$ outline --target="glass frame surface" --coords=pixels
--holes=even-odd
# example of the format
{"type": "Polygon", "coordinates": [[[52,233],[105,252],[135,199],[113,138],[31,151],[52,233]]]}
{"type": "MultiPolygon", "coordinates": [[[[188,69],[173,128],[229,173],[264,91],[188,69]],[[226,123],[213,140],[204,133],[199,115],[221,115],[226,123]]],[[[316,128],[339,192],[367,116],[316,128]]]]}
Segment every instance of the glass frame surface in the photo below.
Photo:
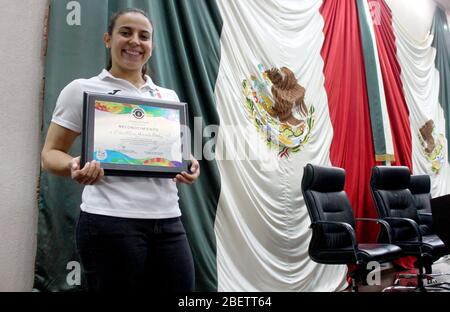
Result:
{"type": "MultiPolygon", "coordinates": [[[[190,164],[190,136],[187,132],[188,126],[188,118],[187,103],[161,100],[126,97],[104,94],[89,92],[84,92],[82,141],[81,168],[88,162],[95,160],[99,161],[107,176],[137,176],[161,178],[172,178],[183,171],[189,172],[190,164]],[[122,114],[122,119],[115,118],[120,121],[124,119],[125,114],[131,114],[131,118],[142,118],[142,114],[152,110],[175,113],[176,118],[179,123],[180,134],[180,140],[175,139],[182,144],[179,148],[181,157],[181,161],[173,161],[158,157],[135,160],[123,154],[115,152],[123,158],[115,162],[111,160],[111,157],[103,157],[108,152],[93,151],[99,142],[95,142],[95,126],[100,127],[96,122],[96,110],[99,111],[98,103],[106,103],[116,111],[111,110],[111,114],[122,114]],[[97,159],[99,154],[102,156],[103,160],[97,159]]],[[[144,132],[149,129],[155,131],[149,126],[155,126],[148,123],[149,127],[141,127],[142,131],[138,132],[139,138],[142,142],[138,142],[142,149],[146,149],[144,140],[148,138],[149,142],[153,139],[151,131],[144,132]]],[[[113,133],[117,133],[117,127],[122,127],[114,122],[108,123],[103,122],[102,127],[109,127],[112,129],[101,129],[113,133]]],[[[128,131],[130,136],[130,143],[137,139],[133,137],[133,131],[128,131]]],[[[127,131],[122,131],[121,136],[127,136],[127,131]]],[[[128,146],[123,146],[123,150],[127,150],[128,146]]],[[[107,108],[103,108],[103,111],[109,112],[107,108]]],[[[146,121],[140,121],[141,124],[146,121]]],[[[164,140],[159,137],[158,140],[164,140]]]]}

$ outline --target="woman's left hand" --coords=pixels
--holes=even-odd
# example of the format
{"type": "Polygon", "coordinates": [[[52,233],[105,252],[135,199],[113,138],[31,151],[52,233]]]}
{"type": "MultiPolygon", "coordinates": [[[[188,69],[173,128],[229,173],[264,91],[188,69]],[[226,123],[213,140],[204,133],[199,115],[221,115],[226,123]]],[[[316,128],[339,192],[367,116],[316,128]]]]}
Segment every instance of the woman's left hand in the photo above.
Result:
{"type": "Polygon", "coordinates": [[[200,174],[200,167],[198,161],[194,158],[192,156],[191,160],[192,164],[191,163],[190,171],[189,173],[184,171],[179,174],[174,178],[174,182],[181,183],[189,184],[193,184],[196,181],[200,174]]]}

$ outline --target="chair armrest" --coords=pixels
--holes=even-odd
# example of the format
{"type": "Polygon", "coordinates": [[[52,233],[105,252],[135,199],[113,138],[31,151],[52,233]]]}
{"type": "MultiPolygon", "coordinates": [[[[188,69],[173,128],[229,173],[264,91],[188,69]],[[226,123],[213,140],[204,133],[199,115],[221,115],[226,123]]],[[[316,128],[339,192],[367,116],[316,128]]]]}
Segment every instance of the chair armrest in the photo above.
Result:
{"type": "Polygon", "coordinates": [[[418,224],[413,220],[408,218],[390,217],[386,217],[383,219],[389,222],[390,221],[397,221],[401,223],[405,223],[411,226],[414,230],[416,234],[417,240],[418,243],[422,243],[422,237],[418,224]]]}
{"type": "Polygon", "coordinates": [[[314,229],[315,225],[326,225],[326,224],[339,226],[345,228],[350,237],[352,243],[352,247],[355,257],[357,264],[361,263],[360,262],[357,251],[358,250],[356,236],[354,228],[349,224],[344,222],[331,221],[327,221],[321,220],[320,221],[316,221],[312,223],[310,227],[314,229]]]}
{"type": "Polygon", "coordinates": [[[392,230],[388,222],[385,221],[381,219],[369,218],[355,218],[356,221],[369,221],[378,223],[385,227],[385,228],[387,231],[388,239],[389,243],[392,243],[392,230]]]}
{"type": "Polygon", "coordinates": [[[418,212],[419,215],[432,217],[432,213],[430,212],[418,212]]]}

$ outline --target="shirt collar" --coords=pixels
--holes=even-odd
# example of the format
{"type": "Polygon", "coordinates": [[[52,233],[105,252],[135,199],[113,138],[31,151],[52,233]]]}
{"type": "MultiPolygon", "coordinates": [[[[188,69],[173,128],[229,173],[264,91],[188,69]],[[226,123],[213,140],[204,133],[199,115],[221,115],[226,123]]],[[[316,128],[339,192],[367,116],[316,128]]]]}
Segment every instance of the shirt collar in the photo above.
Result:
{"type": "MultiPolygon", "coordinates": [[[[104,69],[103,69],[101,73],[97,76],[102,80],[109,79],[117,81],[124,81],[124,79],[114,77],[108,70],[104,69]]],[[[148,88],[152,90],[158,90],[158,88],[154,83],[150,77],[151,76],[145,75],[146,81],[146,82],[141,88],[141,89],[146,88],[148,88]]]]}

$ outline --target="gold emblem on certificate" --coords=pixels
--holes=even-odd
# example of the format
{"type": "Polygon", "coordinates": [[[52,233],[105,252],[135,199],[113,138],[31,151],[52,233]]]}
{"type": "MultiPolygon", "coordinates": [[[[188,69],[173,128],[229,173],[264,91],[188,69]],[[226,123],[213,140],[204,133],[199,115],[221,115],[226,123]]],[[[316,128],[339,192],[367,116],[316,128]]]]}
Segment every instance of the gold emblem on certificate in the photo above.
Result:
{"type": "Polygon", "coordinates": [[[106,175],[123,175],[159,177],[171,178],[181,171],[188,171],[189,152],[188,136],[183,134],[187,128],[187,104],[167,101],[120,97],[102,94],[85,92],[84,103],[84,114],[82,152],[82,165],[89,161],[95,160],[101,163],[106,175]]]}

